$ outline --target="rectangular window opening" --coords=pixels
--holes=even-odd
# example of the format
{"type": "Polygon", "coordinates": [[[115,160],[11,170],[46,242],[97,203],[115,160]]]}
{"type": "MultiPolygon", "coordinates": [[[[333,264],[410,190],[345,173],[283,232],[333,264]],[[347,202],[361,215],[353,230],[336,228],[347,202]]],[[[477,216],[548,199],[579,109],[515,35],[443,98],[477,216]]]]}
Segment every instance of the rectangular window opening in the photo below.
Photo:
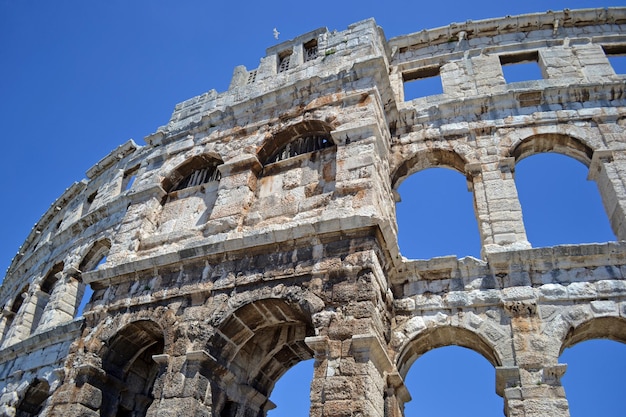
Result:
{"type": "Polygon", "coordinates": [[[317,41],[318,40],[314,39],[303,45],[304,49],[304,62],[307,62],[315,59],[318,55],[318,46],[317,41]]]}
{"type": "Polygon", "coordinates": [[[139,167],[137,166],[136,166],[124,172],[123,179],[123,190],[125,191],[130,189],[134,183],[136,179],[136,175],[139,167]]]}
{"type": "Polygon", "coordinates": [[[616,74],[626,74],[626,45],[604,45],[603,50],[613,69],[616,74]]]}
{"type": "Polygon", "coordinates": [[[418,98],[434,95],[443,94],[443,87],[440,74],[440,68],[436,66],[431,67],[421,68],[415,71],[407,72],[402,74],[403,78],[404,92],[404,100],[409,101],[418,98]]]}
{"type": "Polygon", "coordinates": [[[508,83],[539,80],[544,79],[538,61],[538,51],[532,51],[530,52],[507,55],[500,55],[499,58],[505,80],[508,83]]]}

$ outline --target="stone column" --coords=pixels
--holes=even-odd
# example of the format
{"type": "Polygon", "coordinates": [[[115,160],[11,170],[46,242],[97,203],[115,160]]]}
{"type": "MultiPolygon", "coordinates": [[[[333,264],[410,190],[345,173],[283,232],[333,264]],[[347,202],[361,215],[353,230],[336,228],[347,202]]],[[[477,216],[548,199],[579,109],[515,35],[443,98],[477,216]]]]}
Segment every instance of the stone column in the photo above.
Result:
{"type": "Polygon", "coordinates": [[[34,314],[36,310],[36,295],[25,292],[21,294],[24,300],[21,306],[17,312],[13,321],[10,329],[8,329],[7,337],[3,343],[2,348],[19,342],[29,337],[31,329],[33,324],[34,314]]]}
{"type": "Polygon", "coordinates": [[[510,317],[516,366],[512,367],[501,367],[496,370],[497,381],[496,386],[497,393],[503,396],[505,401],[505,413],[507,417],[569,417],[569,406],[560,380],[565,371],[566,365],[558,364],[558,358],[551,354],[553,341],[548,340],[546,336],[541,334],[542,324],[537,309],[536,299],[531,295],[532,289],[518,287],[519,291],[511,287],[510,296],[504,303],[505,310],[510,317]]]}
{"type": "Polygon", "coordinates": [[[66,383],[54,392],[50,400],[50,410],[47,415],[50,417],[65,417],[72,416],[99,417],[108,416],[100,411],[103,404],[103,393],[100,387],[106,383],[106,373],[101,369],[95,366],[88,364],[82,364],[74,370],[74,378],[66,378],[66,383]]]}
{"type": "Polygon", "coordinates": [[[148,410],[146,417],[177,417],[184,411],[185,416],[189,417],[212,416],[212,391],[207,363],[212,361],[210,355],[203,351],[193,351],[179,357],[171,357],[167,354],[155,355],[151,358],[160,365],[159,376],[155,382],[153,390],[154,400],[148,410]]]}
{"type": "Polygon", "coordinates": [[[51,294],[42,314],[37,330],[42,331],[52,328],[60,324],[73,320],[78,306],[81,300],[77,300],[79,293],[79,282],[77,278],[79,271],[70,267],[57,282],[51,294]]]}
{"type": "Polygon", "coordinates": [[[376,339],[371,335],[356,335],[352,339],[340,340],[332,340],[326,336],[309,337],[304,340],[314,352],[315,361],[313,381],[311,387],[311,417],[332,417],[354,415],[373,417],[384,417],[385,405],[383,392],[385,388],[384,379],[371,359],[370,354],[369,338],[376,339]]]}
{"type": "Polygon", "coordinates": [[[472,183],[476,213],[483,247],[483,256],[489,253],[530,248],[530,244],[527,239],[522,217],[522,213],[514,180],[514,158],[507,158],[494,162],[480,164],[476,163],[468,164],[465,170],[472,178],[472,183]]]}

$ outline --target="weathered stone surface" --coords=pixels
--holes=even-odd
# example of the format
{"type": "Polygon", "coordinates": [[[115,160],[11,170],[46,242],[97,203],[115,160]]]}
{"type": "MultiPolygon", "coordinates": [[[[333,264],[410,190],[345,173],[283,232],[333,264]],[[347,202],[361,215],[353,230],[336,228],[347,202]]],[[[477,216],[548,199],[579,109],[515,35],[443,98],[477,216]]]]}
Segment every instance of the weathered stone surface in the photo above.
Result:
{"type": "Polygon", "coordinates": [[[319,29],[268,49],[257,69],[236,68],[228,92],[211,91],[176,105],[171,119],[140,146],[129,140],[88,170],[86,179],[70,187],[40,219],[15,258],[0,288],[0,416],[14,416],[40,405],[47,416],[262,416],[275,405],[268,399],[277,380],[295,363],[315,358],[310,416],[400,416],[409,395],[402,380],[413,362],[430,349],[453,344],[475,349],[496,367],[497,385],[507,416],[569,416],[568,403],[559,381],[566,368],[557,362],[561,350],[586,339],[608,337],[626,342],[626,279],[626,121],[625,75],[615,74],[606,56],[626,45],[626,8],[613,8],[528,15],[462,23],[386,40],[373,20],[358,22],[340,33],[319,29]],[[539,152],[559,152],[585,163],[598,187],[618,242],[531,249],[527,239],[514,180],[515,162],[539,152]],[[446,257],[410,261],[400,255],[394,206],[399,184],[412,173],[435,166],[454,168],[465,175],[474,197],[484,259],[446,257]],[[501,65],[535,59],[545,79],[507,84],[501,65]],[[439,74],[444,94],[404,100],[404,82],[439,74]],[[95,290],[82,318],[74,319],[86,284],[95,290]],[[289,54],[289,67],[279,62],[289,54]]]}

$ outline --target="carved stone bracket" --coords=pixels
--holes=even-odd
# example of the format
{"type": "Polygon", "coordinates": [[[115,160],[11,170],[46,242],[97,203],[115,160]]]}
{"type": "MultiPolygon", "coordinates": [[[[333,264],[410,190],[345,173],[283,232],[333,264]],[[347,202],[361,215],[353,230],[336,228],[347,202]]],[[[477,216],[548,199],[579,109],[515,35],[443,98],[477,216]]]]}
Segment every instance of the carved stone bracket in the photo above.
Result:
{"type": "Polygon", "coordinates": [[[391,374],[395,369],[383,345],[375,335],[370,334],[352,335],[352,345],[353,355],[356,361],[365,361],[370,360],[382,375],[386,372],[391,374]]]}
{"type": "Polygon", "coordinates": [[[521,380],[519,367],[496,367],[496,393],[503,398],[505,389],[508,388],[519,387],[521,384],[521,380]]]}

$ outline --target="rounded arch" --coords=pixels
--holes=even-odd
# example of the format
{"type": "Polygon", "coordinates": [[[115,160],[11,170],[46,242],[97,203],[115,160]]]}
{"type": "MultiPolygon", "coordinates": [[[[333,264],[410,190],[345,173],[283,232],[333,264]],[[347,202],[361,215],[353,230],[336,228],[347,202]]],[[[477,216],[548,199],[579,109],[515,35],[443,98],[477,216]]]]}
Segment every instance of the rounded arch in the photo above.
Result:
{"type": "Polygon", "coordinates": [[[572,157],[582,163],[586,166],[590,165],[594,149],[583,140],[572,135],[563,133],[540,133],[524,137],[512,144],[509,150],[509,156],[514,158],[516,163],[527,157],[537,154],[552,152],[561,154],[572,157]]]}
{"type": "Polygon", "coordinates": [[[96,268],[106,257],[111,247],[111,241],[107,238],[101,238],[95,242],[90,246],[82,260],[79,265],[78,269],[82,272],[90,271],[96,268]]]}
{"type": "Polygon", "coordinates": [[[294,302],[278,298],[267,298],[250,302],[229,313],[217,327],[217,331],[208,344],[208,350],[218,361],[228,367],[239,383],[251,386],[268,398],[277,380],[296,363],[313,357],[311,349],[305,344],[304,339],[315,334],[309,303],[294,302]]]}
{"type": "Polygon", "coordinates": [[[608,339],[626,344],[626,319],[621,317],[597,317],[570,327],[564,338],[560,348],[559,355],[563,353],[564,350],[582,342],[595,339],[608,339]]]}
{"type": "Polygon", "coordinates": [[[465,168],[467,161],[463,156],[453,150],[445,149],[429,149],[419,151],[413,155],[408,159],[403,160],[399,165],[392,173],[391,177],[393,189],[397,190],[402,182],[409,176],[425,169],[438,167],[449,168],[457,171],[466,177],[467,175],[465,168]]]}
{"type": "Polygon", "coordinates": [[[220,179],[220,171],[216,168],[224,162],[219,155],[212,153],[205,153],[207,154],[196,155],[189,158],[180,163],[174,168],[169,171],[161,181],[162,188],[168,193],[177,190],[199,184],[220,179]]]}
{"type": "Polygon", "coordinates": [[[16,408],[16,417],[27,417],[39,415],[45,404],[45,403],[49,396],[50,386],[46,380],[39,379],[35,379],[28,387],[25,392],[23,397],[16,408]]]}
{"type": "Polygon", "coordinates": [[[305,120],[285,128],[267,137],[258,149],[257,154],[258,160],[264,165],[268,163],[283,148],[291,142],[300,138],[312,136],[324,138],[328,141],[322,147],[332,146],[333,144],[330,134],[332,128],[330,124],[320,120],[305,120]]]}
{"type": "Polygon", "coordinates": [[[160,366],[152,359],[153,355],[162,354],[164,350],[165,339],[163,330],[159,324],[151,320],[137,320],[126,325],[111,337],[103,347],[100,356],[102,360],[102,368],[106,373],[107,381],[112,382],[106,385],[107,389],[103,393],[103,410],[107,408],[103,415],[128,415],[141,416],[145,414],[153,399],[152,391],[160,366]]]}
{"type": "Polygon", "coordinates": [[[64,266],[64,262],[61,261],[53,266],[46,275],[41,282],[40,286],[40,290],[50,295],[59,279],[59,273],[63,272],[64,266]]]}
{"type": "Polygon", "coordinates": [[[458,346],[467,348],[480,354],[495,367],[502,366],[502,360],[496,349],[481,335],[465,328],[447,325],[449,326],[440,326],[426,329],[415,336],[407,343],[402,351],[398,356],[395,365],[404,379],[411,366],[420,356],[433,349],[448,346],[458,346]]]}

